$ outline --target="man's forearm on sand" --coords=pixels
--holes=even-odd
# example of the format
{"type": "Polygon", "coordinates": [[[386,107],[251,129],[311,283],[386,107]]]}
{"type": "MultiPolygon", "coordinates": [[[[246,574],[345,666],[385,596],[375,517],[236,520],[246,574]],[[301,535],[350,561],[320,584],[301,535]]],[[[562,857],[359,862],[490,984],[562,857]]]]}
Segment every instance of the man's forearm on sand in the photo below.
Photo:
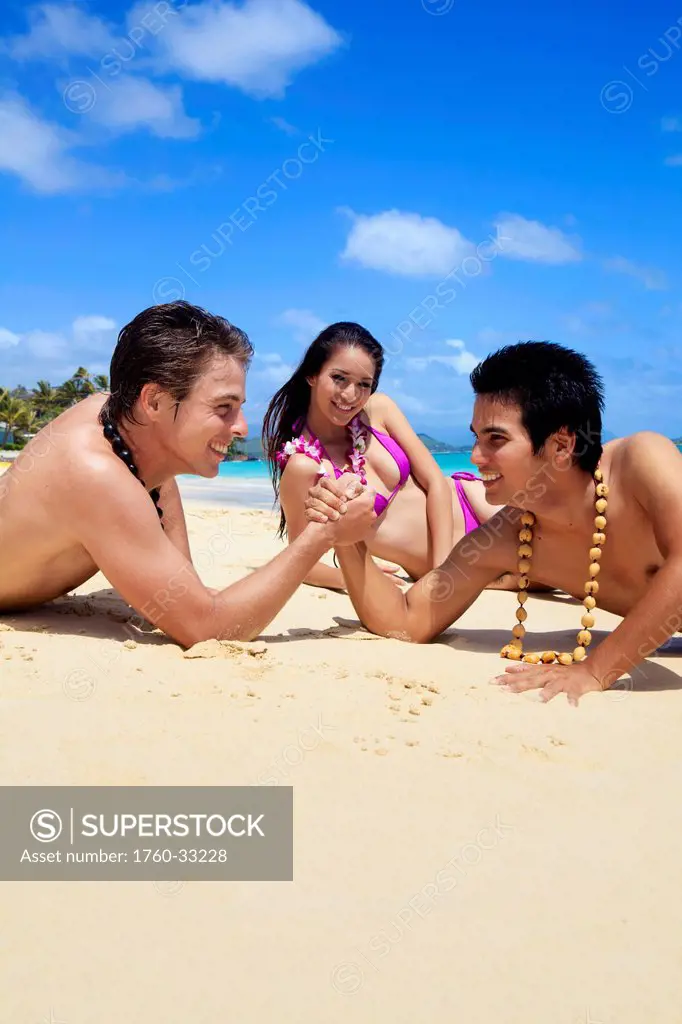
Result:
{"type": "Polygon", "coordinates": [[[405,596],[375,563],[364,542],[353,545],[338,547],[336,551],[351,602],[361,621],[367,629],[379,635],[406,634],[408,621],[407,603],[405,596]]]}
{"type": "Polygon", "coordinates": [[[606,690],[619,678],[651,655],[676,632],[682,628],[682,555],[678,555],[665,563],[657,573],[648,589],[619,625],[597,648],[585,664],[606,690]]]}
{"type": "Polygon", "coordinates": [[[311,523],[294,541],[268,563],[214,596],[210,620],[201,626],[202,639],[253,639],[271,622],[319,560],[333,546],[333,534],[328,526],[311,523]]]}

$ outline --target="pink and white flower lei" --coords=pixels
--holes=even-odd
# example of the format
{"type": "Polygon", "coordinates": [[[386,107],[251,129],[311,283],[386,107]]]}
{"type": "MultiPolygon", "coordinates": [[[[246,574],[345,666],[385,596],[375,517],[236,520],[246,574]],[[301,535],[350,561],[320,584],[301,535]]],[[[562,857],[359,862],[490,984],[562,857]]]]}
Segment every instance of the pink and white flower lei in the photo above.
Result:
{"type": "MultiPolygon", "coordinates": [[[[276,456],[277,461],[281,467],[285,467],[290,457],[296,453],[303,453],[318,463],[318,475],[323,476],[329,476],[329,473],[322,464],[322,446],[317,438],[313,441],[308,440],[302,434],[284,443],[276,456]]],[[[348,428],[352,443],[349,459],[351,466],[351,471],[360,478],[361,482],[366,485],[367,481],[364,469],[365,461],[364,454],[366,450],[366,435],[364,426],[358,415],[349,423],[348,428]]]]}
{"type": "Polygon", "coordinates": [[[313,442],[308,441],[302,434],[284,443],[282,447],[276,456],[277,461],[282,468],[285,467],[290,457],[296,453],[301,453],[310,457],[320,465],[319,471],[320,475],[329,475],[321,464],[321,446],[317,439],[313,442]]]}
{"type": "Polygon", "coordinates": [[[364,486],[368,483],[364,471],[365,460],[364,455],[366,448],[366,434],[364,425],[361,422],[358,415],[350,423],[348,428],[352,441],[352,447],[350,455],[350,461],[353,473],[359,477],[364,486]]]}

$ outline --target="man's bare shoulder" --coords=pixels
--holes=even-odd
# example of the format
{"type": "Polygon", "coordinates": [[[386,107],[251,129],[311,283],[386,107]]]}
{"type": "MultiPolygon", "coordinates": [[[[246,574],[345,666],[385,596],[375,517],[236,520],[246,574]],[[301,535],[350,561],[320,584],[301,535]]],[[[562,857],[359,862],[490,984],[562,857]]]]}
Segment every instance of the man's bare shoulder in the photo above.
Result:
{"type": "Polygon", "coordinates": [[[674,442],[669,438],[657,432],[643,430],[607,443],[604,447],[605,452],[612,449],[621,458],[630,461],[648,457],[653,454],[675,454],[682,456],[674,442]]]}
{"type": "Polygon", "coordinates": [[[32,457],[30,477],[42,476],[44,485],[48,485],[54,511],[77,516],[83,511],[93,516],[103,503],[110,510],[120,506],[121,501],[134,507],[149,502],[148,494],[138,478],[114,452],[109,442],[105,437],[98,416],[101,401],[86,399],[78,407],[68,410],[45,428],[45,437],[41,439],[41,431],[25,450],[26,456],[32,457]],[[41,443],[34,451],[30,445],[41,443]]]}
{"type": "Polygon", "coordinates": [[[45,425],[27,445],[22,454],[35,465],[39,464],[48,466],[57,461],[62,468],[67,470],[70,464],[88,460],[91,455],[102,454],[106,452],[108,446],[98,416],[102,403],[100,396],[93,396],[66,410],[45,425]]]}
{"type": "Polygon", "coordinates": [[[682,454],[672,440],[664,435],[651,431],[640,431],[607,443],[604,447],[605,462],[609,470],[628,486],[634,485],[638,479],[644,481],[654,477],[657,472],[670,471],[679,475],[682,468],[682,454]]]}

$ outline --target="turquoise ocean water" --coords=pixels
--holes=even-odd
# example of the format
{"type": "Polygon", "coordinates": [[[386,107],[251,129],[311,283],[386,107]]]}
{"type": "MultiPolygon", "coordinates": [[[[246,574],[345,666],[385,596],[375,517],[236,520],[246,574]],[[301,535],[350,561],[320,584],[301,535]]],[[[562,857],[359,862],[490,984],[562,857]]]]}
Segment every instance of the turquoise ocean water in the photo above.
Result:
{"type": "MultiPolygon", "coordinates": [[[[234,505],[272,510],[274,494],[267,464],[259,461],[227,462],[221,464],[219,475],[211,480],[191,475],[178,477],[178,483],[182,496],[189,500],[205,502],[210,505],[216,504],[230,506],[234,505]]],[[[469,453],[437,455],[434,457],[445,475],[461,470],[476,471],[471,463],[469,453]]]]}
{"type": "MultiPolygon", "coordinates": [[[[221,464],[219,475],[211,480],[195,476],[178,476],[178,483],[182,496],[189,500],[200,501],[210,505],[214,504],[230,506],[238,506],[273,510],[273,490],[266,462],[251,461],[247,462],[228,462],[221,464]]],[[[444,474],[448,475],[456,471],[477,471],[470,461],[470,453],[436,455],[434,457],[444,474]]],[[[678,445],[678,450],[682,451],[682,445],[678,445]]]]}

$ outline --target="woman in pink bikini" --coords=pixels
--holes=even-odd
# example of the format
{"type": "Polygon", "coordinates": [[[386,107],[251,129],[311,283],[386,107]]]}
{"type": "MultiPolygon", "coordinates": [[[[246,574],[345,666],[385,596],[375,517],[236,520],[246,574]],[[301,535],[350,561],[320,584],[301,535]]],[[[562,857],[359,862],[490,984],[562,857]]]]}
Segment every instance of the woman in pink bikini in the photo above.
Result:
{"type": "MultiPolygon", "coordinates": [[[[446,477],[398,407],[387,395],[376,392],[384,361],[382,345],[365,329],[354,322],[338,322],[324,329],[311,344],[293,375],[273,396],[263,422],[263,442],[281,512],[278,536],[293,540],[306,526],[304,501],[320,474],[340,476],[350,470],[376,491],[375,510],[379,518],[370,548],[372,555],[400,566],[415,580],[442,563],[458,540],[499,510],[487,502],[482,481],[469,472],[446,477]]],[[[319,562],[304,581],[311,585],[342,590],[346,589],[341,569],[319,562]]],[[[507,581],[500,580],[494,586],[507,587],[507,581]]]]}

